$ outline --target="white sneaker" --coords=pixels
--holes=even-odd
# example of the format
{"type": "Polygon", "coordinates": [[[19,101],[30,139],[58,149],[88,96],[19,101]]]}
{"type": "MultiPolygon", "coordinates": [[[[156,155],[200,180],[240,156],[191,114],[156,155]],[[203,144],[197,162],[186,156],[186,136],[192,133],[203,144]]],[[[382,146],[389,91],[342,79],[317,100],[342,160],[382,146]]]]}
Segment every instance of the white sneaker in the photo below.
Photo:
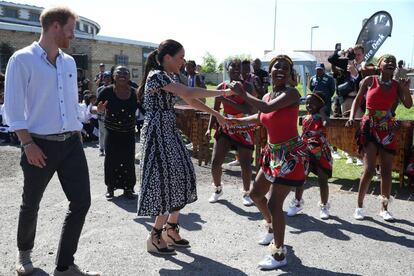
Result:
{"type": "Polygon", "coordinates": [[[354,214],[355,215],[353,215],[356,220],[363,220],[365,216],[365,212],[363,208],[356,208],[354,214]]]}
{"type": "Polygon", "coordinates": [[[237,160],[232,161],[227,164],[229,166],[240,166],[240,164],[239,160],[235,159],[237,160]]]}
{"type": "Polygon", "coordinates": [[[245,194],[244,196],[243,194],[242,202],[244,206],[250,206],[254,205],[254,203],[252,199],[251,199],[249,195],[245,194]]]}
{"type": "Polygon", "coordinates": [[[84,271],[80,269],[77,265],[70,265],[67,270],[62,272],[58,271],[55,268],[53,276],[101,276],[101,272],[84,271]]]}
{"type": "Polygon", "coordinates": [[[384,211],[380,211],[379,215],[386,221],[393,221],[394,219],[394,218],[390,212],[386,210],[382,210],[384,211]]]}
{"type": "Polygon", "coordinates": [[[262,239],[261,238],[258,242],[258,244],[263,245],[269,245],[272,241],[274,238],[274,234],[272,233],[266,232],[262,239]]]}
{"type": "Polygon", "coordinates": [[[346,162],[346,164],[353,164],[353,158],[350,156],[348,156],[346,162]]]}
{"type": "Polygon", "coordinates": [[[186,148],[189,150],[193,150],[193,145],[194,144],[190,143],[186,145],[186,148]]]}
{"type": "Polygon", "coordinates": [[[324,205],[324,204],[321,203],[319,204],[320,208],[320,218],[323,219],[328,219],[330,215],[329,211],[330,207],[329,201],[328,203],[324,205]]]}
{"type": "Polygon", "coordinates": [[[28,250],[24,251],[18,251],[17,255],[16,266],[16,271],[18,275],[28,275],[32,273],[34,269],[33,264],[31,260],[31,250],[28,250]]]}
{"type": "Polygon", "coordinates": [[[340,156],[339,153],[336,151],[332,151],[332,158],[336,160],[338,160],[342,158],[341,154],[340,156]]]}
{"type": "MultiPolygon", "coordinates": [[[[284,259],[279,261],[275,259],[274,258],[272,255],[266,255],[264,259],[260,262],[259,261],[258,267],[263,270],[269,270],[277,268],[283,266],[287,265],[287,261],[286,257],[287,251],[286,247],[283,247],[281,250],[283,254],[285,255],[284,259]]],[[[273,246],[275,245],[271,245],[271,247],[273,246]]],[[[276,250],[280,250],[281,249],[278,249],[276,250]]]]}
{"type": "Polygon", "coordinates": [[[291,217],[296,215],[303,209],[304,205],[304,201],[302,198],[299,202],[296,198],[293,198],[290,203],[289,206],[287,213],[287,215],[291,217]]]}
{"type": "Polygon", "coordinates": [[[362,166],[363,165],[363,161],[361,159],[357,159],[356,161],[356,165],[358,166],[362,166]]]}
{"type": "Polygon", "coordinates": [[[217,186],[219,187],[214,186],[214,190],[213,194],[210,197],[208,201],[211,203],[214,203],[218,201],[218,200],[223,194],[222,186],[217,186]]]}

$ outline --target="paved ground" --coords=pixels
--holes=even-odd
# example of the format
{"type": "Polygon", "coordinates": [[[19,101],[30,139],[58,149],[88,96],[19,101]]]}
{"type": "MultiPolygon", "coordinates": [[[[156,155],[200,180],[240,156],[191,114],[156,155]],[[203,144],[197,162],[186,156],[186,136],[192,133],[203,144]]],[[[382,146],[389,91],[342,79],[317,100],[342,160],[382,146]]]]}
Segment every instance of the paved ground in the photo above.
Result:
{"type": "MultiPolygon", "coordinates": [[[[288,249],[288,266],[272,272],[262,272],[255,267],[268,251],[266,247],[259,246],[256,242],[263,231],[261,216],[255,207],[244,207],[241,203],[239,172],[227,170],[224,175],[224,195],[222,200],[215,204],[209,204],[207,200],[210,194],[210,167],[195,166],[197,171],[199,200],[185,208],[181,220],[183,236],[189,239],[192,245],[191,250],[182,250],[175,256],[162,258],[146,253],[145,241],[152,222],[152,218],[136,217],[136,200],[129,201],[120,196],[109,202],[104,197],[105,187],[103,181],[103,158],[99,157],[97,148],[87,147],[86,152],[91,173],[92,205],[80,241],[76,259],[80,266],[103,271],[105,275],[277,275],[285,274],[304,275],[414,275],[414,207],[412,191],[399,191],[391,209],[398,220],[393,223],[385,223],[377,215],[379,203],[377,190],[373,189],[366,199],[366,206],[369,217],[361,222],[351,219],[357,193],[355,183],[330,184],[332,208],[332,219],[325,221],[319,220],[317,204],[320,190],[310,183],[304,195],[306,207],[304,213],[296,217],[287,219],[286,242],[288,249]]],[[[22,187],[22,174],[18,163],[20,152],[16,147],[0,146],[0,208],[1,212],[0,251],[0,276],[14,275],[14,267],[17,219],[22,187]]],[[[46,190],[39,215],[37,234],[33,257],[37,269],[34,275],[49,275],[53,270],[59,234],[67,203],[56,177],[54,177],[46,190]]]]}

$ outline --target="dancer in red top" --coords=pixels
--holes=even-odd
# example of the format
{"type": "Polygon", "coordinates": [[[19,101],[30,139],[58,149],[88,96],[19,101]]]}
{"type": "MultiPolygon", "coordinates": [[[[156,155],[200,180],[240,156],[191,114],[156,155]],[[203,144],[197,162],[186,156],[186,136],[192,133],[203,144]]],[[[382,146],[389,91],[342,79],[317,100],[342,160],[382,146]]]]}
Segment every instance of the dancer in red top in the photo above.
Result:
{"type": "Polygon", "coordinates": [[[268,143],[263,150],[260,161],[261,166],[250,193],[251,197],[269,225],[270,233],[274,228],[274,243],[271,247],[271,254],[258,264],[261,269],[273,269],[287,264],[286,255],[284,244],[285,220],[282,207],[285,199],[293,187],[302,186],[305,180],[308,163],[307,159],[306,148],[298,134],[297,121],[299,111],[300,93],[294,88],[288,86],[292,78],[293,63],[289,56],[279,55],[270,62],[269,70],[272,78],[272,91],[264,96],[263,101],[245,92],[239,82],[230,84],[233,90],[250,104],[259,110],[258,114],[243,118],[230,120],[230,122],[236,124],[262,123],[268,131],[268,143]],[[270,196],[269,201],[265,196],[270,190],[270,196]]]}
{"type": "MultiPolygon", "coordinates": [[[[326,136],[326,126],[328,122],[328,118],[326,114],[325,100],[323,92],[315,92],[307,95],[306,106],[308,113],[303,119],[302,128],[302,138],[308,149],[308,154],[310,159],[309,170],[318,176],[318,182],[320,189],[320,195],[321,199],[319,204],[320,208],[320,216],[323,220],[329,218],[329,210],[330,206],[328,202],[329,191],[328,178],[332,176],[332,162],[331,151],[326,136]]],[[[289,216],[293,216],[303,209],[304,202],[302,198],[303,192],[304,190],[302,186],[296,188],[295,198],[292,199],[287,214],[289,216]]]]}
{"type": "Polygon", "coordinates": [[[396,153],[397,145],[395,135],[398,125],[394,118],[393,111],[399,99],[407,109],[412,107],[412,100],[409,89],[409,79],[400,79],[398,82],[392,79],[394,71],[396,67],[396,60],[394,56],[390,55],[386,55],[379,58],[378,65],[380,72],[380,76],[369,76],[364,79],[357,96],[352,104],[351,114],[346,126],[352,126],[355,115],[356,107],[359,106],[364,96],[366,97],[366,112],[361,121],[361,125],[357,135],[357,141],[360,151],[364,156],[364,172],[359,184],[358,199],[358,205],[354,214],[354,218],[360,220],[364,219],[363,200],[375,171],[377,156],[378,154],[380,158],[381,172],[381,207],[380,216],[387,221],[392,221],[393,217],[388,210],[388,206],[391,190],[391,174],[393,157],[396,153]]]}
{"type": "MultiPolygon", "coordinates": [[[[247,206],[254,205],[249,196],[250,184],[252,177],[252,170],[251,163],[254,146],[254,133],[252,129],[237,129],[229,130],[222,127],[218,127],[215,134],[215,140],[212,157],[212,171],[214,191],[209,199],[210,204],[216,202],[223,193],[221,181],[222,167],[226,154],[232,149],[237,150],[242,173],[244,195],[243,193],[243,204],[247,206]]],[[[214,110],[219,110],[222,104],[224,111],[224,116],[228,118],[240,118],[253,113],[253,108],[247,104],[243,98],[237,95],[225,97],[219,97],[215,98],[214,110]]],[[[241,62],[238,58],[230,61],[228,68],[230,81],[241,81],[240,71],[241,62]]],[[[249,83],[244,82],[242,89],[253,94],[253,88],[249,83]]],[[[223,82],[216,89],[224,89],[228,88],[229,83],[223,82]]],[[[212,123],[212,119],[210,122],[207,134],[208,136],[212,123]]]]}

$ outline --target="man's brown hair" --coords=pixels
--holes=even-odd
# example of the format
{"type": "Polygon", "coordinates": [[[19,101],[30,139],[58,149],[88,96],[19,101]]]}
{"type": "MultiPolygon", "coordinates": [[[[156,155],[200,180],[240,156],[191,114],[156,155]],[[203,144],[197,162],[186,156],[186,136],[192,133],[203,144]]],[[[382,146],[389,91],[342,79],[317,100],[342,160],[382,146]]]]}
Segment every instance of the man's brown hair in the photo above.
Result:
{"type": "Polygon", "coordinates": [[[73,18],[77,21],[78,17],[75,12],[73,12],[70,8],[62,6],[57,7],[49,8],[43,10],[40,16],[40,22],[42,27],[44,31],[47,31],[49,27],[54,23],[52,22],[57,22],[62,26],[64,26],[67,22],[69,18],[73,18]]]}
{"type": "Polygon", "coordinates": [[[364,49],[363,45],[360,44],[356,44],[353,48],[354,51],[358,49],[359,49],[364,53],[365,53],[365,49],[364,49]]]}

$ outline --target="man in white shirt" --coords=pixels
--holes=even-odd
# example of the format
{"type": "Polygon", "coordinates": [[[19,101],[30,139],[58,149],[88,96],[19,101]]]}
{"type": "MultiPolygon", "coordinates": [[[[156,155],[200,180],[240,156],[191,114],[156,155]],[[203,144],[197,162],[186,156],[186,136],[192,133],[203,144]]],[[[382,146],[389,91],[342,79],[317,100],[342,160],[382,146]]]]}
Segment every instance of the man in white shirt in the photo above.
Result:
{"type": "Polygon", "coordinates": [[[33,248],[36,231],[37,217],[40,202],[47,185],[56,171],[63,190],[70,203],[62,229],[56,260],[55,276],[100,275],[99,273],[81,271],[74,263],[74,257],[86,215],[91,204],[90,188],[88,168],[79,133],[82,127],[77,110],[78,103],[76,66],[73,58],[63,52],[60,48],[68,48],[71,41],[74,37],[77,15],[68,8],[58,7],[44,10],[40,17],[42,32],[40,40],[14,53],[10,59],[6,70],[5,93],[5,114],[6,120],[11,130],[16,132],[22,145],[21,165],[24,176],[24,185],[19,217],[17,238],[18,254],[16,265],[16,272],[21,275],[28,275],[34,270],[30,255],[33,248]]]}

